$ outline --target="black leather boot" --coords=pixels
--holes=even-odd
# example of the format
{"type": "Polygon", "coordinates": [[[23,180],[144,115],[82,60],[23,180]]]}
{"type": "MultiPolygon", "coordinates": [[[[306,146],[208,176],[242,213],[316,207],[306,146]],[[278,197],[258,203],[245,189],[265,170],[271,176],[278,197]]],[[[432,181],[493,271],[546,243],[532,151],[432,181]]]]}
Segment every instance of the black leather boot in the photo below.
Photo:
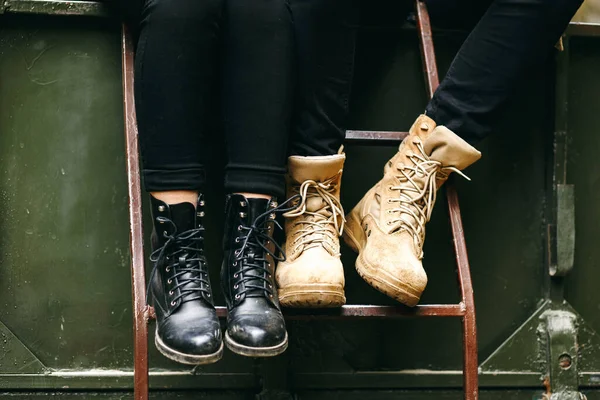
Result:
{"type": "Polygon", "coordinates": [[[218,361],[224,352],[219,321],[214,307],[203,243],[204,229],[201,222],[204,213],[203,209],[204,203],[200,195],[196,209],[190,202],[170,205],[151,197],[151,202],[154,228],[152,236],[152,244],[153,252],[150,258],[154,265],[148,289],[155,310],[157,322],[155,343],[159,351],[168,358],[184,364],[206,364],[218,361]]]}
{"type": "Polygon", "coordinates": [[[272,238],[274,229],[276,201],[272,199],[246,198],[238,194],[228,196],[226,206],[226,218],[224,244],[224,258],[221,273],[221,280],[228,308],[228,325],[225,341],[230,350],[241,355],[256,357],[274,356],[284,352],[288,344],[285,322],[280,309],[274,279],[275,262],[281,249],[272,238]]]}

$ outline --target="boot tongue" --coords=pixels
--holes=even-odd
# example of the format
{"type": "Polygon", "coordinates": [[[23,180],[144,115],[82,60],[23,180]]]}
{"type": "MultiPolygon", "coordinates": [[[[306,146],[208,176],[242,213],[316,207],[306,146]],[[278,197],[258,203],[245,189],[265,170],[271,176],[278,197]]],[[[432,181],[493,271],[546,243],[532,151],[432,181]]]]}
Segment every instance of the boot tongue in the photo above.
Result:
{"type": "Polygon", "coordinates": [[[171,219],[177,228],[177,234],[190,230],[195,228],[196,218],[196,210],[193,204],[187,202],[171,205],[169,205],[171,219]]]}
{"type": "MultiPolygon", "coordinates": [[[[248,205],[247,210],[248,208],[248,214],[247,219],[250,224],[255,223],[256,219],[262,214],[263,214],[268,210],[271,200],[262,198],[248,198],[244,201],[246,201],[248,205]]],[[[257,227],[261,225],[260,223],[257,223],[257,227]]],[[[268,219],[267,215],[264,219],[268,219]]],[[[256,222],[262,222],[261,220],[256,222]]]]}
{"type": "MultiPolygon", "coordinates": [[[[177,229],[176,234],[177,235],[196,228],[196,209],[193,204],[186,202],[172,205],[169,205],[170,216],[177,229]]],[[[178,277],[179,282],[190,280],[180,288],[183,290],[191,290],[201,288],[200,284],[193,280],[198,276],[198,272],[188,272],[178,277]]],[[[198,256],[194,253],[182,252],[176,256],[175,265],[175,269],[187,268],[191,267],[189,259],[198,256]]],[[[183,246],[198,247],[201,245],[190,240],[189,243],[182,243],[183,246]]],[[[182,298],[185,300],[187,298],[194,298],[198,296],[198,292],[191,292],[182,298]]]]}
{"type": "MultiPolygon", "coordinates": [[[[257,217],[266,212],[270,209],[271,200],[260,198],[247,198],[248,220],[249,224],[255,224],[257,229],[265,229],[269,226],[264,222],[269,220],[268,214],[260,220],[262,221],[256,221],[257,217]]],[[[248,249],[244,252],[246,256],[246,264],[263,265],[264,261],[267,257],[267,253],[262,249],[258,243],[259,239],[265,245],[264,241],[253,235],[250,240],[253,245],[249,245],[248,249]],[[263,260],[256,260],[258,258],[263,260]]],[[[263,269],[250,267],[244,271],[244,277],[265,277],[265,272],[263,269]]],[[[251,288],[246,291],[246,297],[264,297],[266,292],[259,289],[251,288]]],[[[250,279],[245,282],[246,285],[261,287],[266,287],[266,282],[261,279],[250,279]]]]}
{"type": "Polygon", "coordinates": [[[314,196],[310,196],[306,201],[306,207],[307,211],[315,213],[319,212],[319,213],[323,214],[327,212],[328,211],[324,208],[326,207],[326,203],[322,197],[314,196]]]}

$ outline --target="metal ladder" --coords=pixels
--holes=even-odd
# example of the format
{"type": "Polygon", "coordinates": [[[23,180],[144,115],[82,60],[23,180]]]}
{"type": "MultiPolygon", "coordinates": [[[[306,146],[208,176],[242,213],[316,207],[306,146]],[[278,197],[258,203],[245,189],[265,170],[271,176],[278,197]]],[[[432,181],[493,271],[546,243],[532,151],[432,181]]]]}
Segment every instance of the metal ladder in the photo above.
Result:
{"type": "MultiPolygon", "coordinates": [[[[148,323],[154,312],[146,303],[145,298],[146,283],[143,244],[142,213],[142,195],[139,162],[138,137],[135,111],[133,78],[134,74],[134,63],[133,44],[125,27],[123,27],[122,40],[122,59],[126,148],[129,203],[131,263],[134,324],[134,400],[147,400],[149,392],[148,337],[148,323]]],[[[305,311],[285,310],[286,318],[292,319],[305,318],[347,319],[354,318],[453,317],[461,318],[463,335],[463,366],[464,396],[465,400],[478,400],[478,369],[477,336],[473,291],[469,264],[457,193],[451,179],[445,186],[450,221],[456,258],[458,280],[462,300],[457,304],[441,304],[421,305],[411,308],[401,306],[347,305],[341,308],[324,312],[311,310],[312,316],[305,311]]],[[[416,0],[417,19],[426,85],[430,98],[439,84],[439,79],[429,16],[425,3],[420,0],[416,0]]],[[[408,132],[347,131],[346,140],[353,142],[380,144],[386,142],[399,142],[407,136],[408,132]]],[[[216,307],[220,318],[226,317],[227,311],[226,307],[216,307]]]]}

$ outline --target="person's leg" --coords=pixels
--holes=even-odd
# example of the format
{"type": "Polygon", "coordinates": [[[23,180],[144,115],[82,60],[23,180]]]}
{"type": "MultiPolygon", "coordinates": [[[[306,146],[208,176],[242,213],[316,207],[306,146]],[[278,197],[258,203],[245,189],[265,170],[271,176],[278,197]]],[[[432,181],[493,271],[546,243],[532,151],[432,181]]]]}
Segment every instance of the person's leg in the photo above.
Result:
{"type": "Polygon", "coordinates": [[[145,189],[152,194],[151,201],[154,229],[152,237],[153,254],[150,258],[154,265],[148,293],[157,315],[156,346],[166,356],[181,363],[200,364],[215,362],[221,357],[223,350],[219,321],[214,308],[203,244],[202,218],[204,202],[199,194],[204,180],[204,169],[200,152],[211,114],[210,106],[214,93],[212,86],[217,69],[216,59],[222,4],[222,0],[147,0],[144,8],[136,57],[135,76],[136,105],[142,157],[145,189]]]}
{"type": "Polygon", "coordinates": [[[356,264],[357,271],[368,283],[389,296],[409,306],[416,306],[427,283],[427,277],[422,265],[425,225],[429,221],[438,189],[452,172],[458,172],[480,159],[480,154],[469,142],[474,143],[486,136],[497,113],[523,76],[547,60],[546,56],[557,41],[583,0],[494,0],[458,53],[449,71],[426,109],[426,115],[421,115],[412,126],[409,136],[402,143],[397,154],[386,164],[384,176],[363,198],[348,216],[344,238],[347,244],[359,253],[356,264]]]}
{"type": "Polygon", "coordinates": [[[224,43],[223,105],[225,131],[229,156],[225,174],[225,188],[227,196],[223,263],[221,281],[229,311],[225,341],[230,350],[245,356],[273,356],[285,351],[288,342],[285,323],[279,307],[274,279],[275,261],[279,256],[273,247],[274,214],[278,211],[277,199],[285,194],[285,158],[290,126],[290,115],[292,106],[293,72],[293,27],[288,5],[285,0],[227,0],[224,43]]]}
{"type": "Polygon", "coordinates": [[[136,94],[136,107],[142,155],[144,184],[147,191],[160,196],[160,192],[175,191],[199,192],[204,183],[203,146],[205,137],[209,135],[215,107],[213,107],[219,63],[217,59],[219,42],[219,28],[223,0],[211,0],[194,2],[190,0],[147,0],[141,25],[141,33],[136,56],[135,86],[136,94]]]}
{"type": "Polygon", "coordinates": [[[355,43],[359,12],[357,0],[292,0],[291,5],[294,18],[298,65],[298,93],[288,163],[288,197],[300,194],[301,200],[297,208],[286,215],[286,261],[279,264],[277,271],[280,300],[285,307],[335,307],[345,304],[343,267],[340,260],[339,234],[343,226],[343,210],[339,200],[341,179],[345,156],[340,150],[345,136],[354,63],[355,43]]]}
{"type": "Polygon", "coordinates": [[[287,0],[227,0],[227,27],[224,39],[223,105],[224,123],[228,153],[225,180],[226,193],[253,193],[279,197],[283,197],[285,189],[285,159],[289,135],[294,83],[293,26],[287,0]]]}
{"type": "Polygon", "coordinates": [[[336,154],[343,143],[347,127],[350,95],[353,80],[356,37],[360,12],[358,0],[290,0],[294,22],[297,58],[298,62],[298,87],[295,112],[289,154],[296,156],[327,156],[336,154]]]}
{"type": "Polygon", "coordinates": [[[523,78],[547,61],[548,53],[557,42],[570,20],[576,12],[583,0],[494,0],[462,46],[447,73],[426,109],[426,115],[433,119],[438,125],[444,125],[469,143],[474,144],[486,137],[491,131],[491,127],[501,108],[523,78]]]}

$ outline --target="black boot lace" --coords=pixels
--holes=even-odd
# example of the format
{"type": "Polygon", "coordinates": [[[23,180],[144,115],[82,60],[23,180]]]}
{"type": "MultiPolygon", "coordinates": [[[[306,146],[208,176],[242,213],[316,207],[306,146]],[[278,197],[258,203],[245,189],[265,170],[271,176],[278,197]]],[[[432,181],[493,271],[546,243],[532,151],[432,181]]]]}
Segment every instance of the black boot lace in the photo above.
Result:
{"type": "Polygon", "coordinates": [[[158,216],[156,220],[166,225],[172,232],[164,231],[163,235],[166,240],[163,246],[155,250],[150,257],[150,261],[154,263],[149,282],[147,293],[147,301],[149,297],[151,283],[160,266],[165,266],[165,272],[174,271],[166,283],[170,284],[177,283],[170,288],[169,295],[173,296],[178,290],[179,292],[171,301],[171,306],[175,306],[180,300],[180,304],[202,298],[203,293],[210,298],[211,294],[210,285],[207,268],[207,261],[201,245],[204,240],[203,233],[205,228],[201,227],[178,233],[175,224],[170,219],[158,216]]]}
{"type": "Polygon", "coordinates": [[[283,203],[257,216],[249,226],[238,225],[238,231],[243,233],[236,237],[236,241],[243,242],[242,247],[235,251],[234,265],[240,265],[240,272],[241,278],[233,288],[237,290],[241,283],[244,287],[235,296],[236,300],[252,291],[257,291],[270,298],[274,298],[273,280],[269,255],[276,262],[286,261],[286,256],[282,246],[273,239],[269,223],[273,222],[273,226],[283,231],[281,224],[277,221],[276,216],[290,211],[296,208],[287,206],[299,200],[300,196],[296,195],[287,200],[283,203]],[[271,242],[273,246],[269,248],[271,242]]]}

